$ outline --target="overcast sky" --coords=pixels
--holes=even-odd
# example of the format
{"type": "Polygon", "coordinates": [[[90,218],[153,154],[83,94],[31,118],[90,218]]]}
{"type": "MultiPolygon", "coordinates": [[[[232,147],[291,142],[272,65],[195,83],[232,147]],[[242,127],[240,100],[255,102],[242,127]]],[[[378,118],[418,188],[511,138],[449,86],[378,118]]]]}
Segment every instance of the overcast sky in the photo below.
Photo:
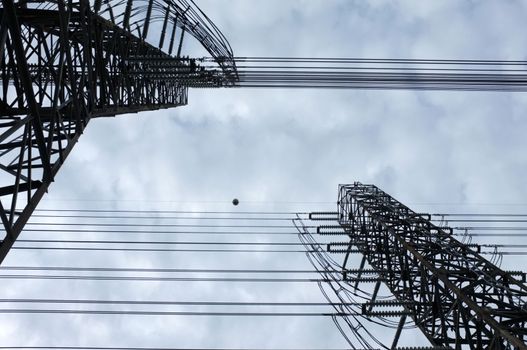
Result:
{"type": "MultiPolygon", "coordinates": [[[[210,89],[189,91],[189,106],[92,121],[59,174],[41,207],[82,207],[226,209],[234,196],[240,199],[240,210],[288,210],[333,209],[335,205],[338,184],[356,181],[375,184],[405,203],[422,210],[452,211],[460,208],[525,211],[527,204],[527,139],[524,134],[527,129],[527,94],[521,93],[459,92],[373,91],[210,89]]],[[[527,60],[524,30],[527,2],[503,0],[487,1],[438,1],[264,0],[199,0],[198,4],[218,26],[229,40],[236,56],[263,56],[482,59],[527,60]]],[[[45,318],[33,319],[9,315],[0,318],[9,327],[0,327],[0,344],[13,345],[11,337],[30,333],[22,327],[34,326],[33,344],[107,344],[116,335],[134,337],[138,329],[151,339],[160,325],[147,319],[134,320],[116,331],[108,328],[108,322],[89,320],[88,336],[67,335],[68,343],[57,343],[56,337],[41,325],[45,318]],[[141,328],[151,326],[150,333],[141,328]]],[[[256,346],[249,335],[235,342],[224,339],[219,343],[201,338],[224,328],[213,321],[206,321],[198,330],[185,345],[202,344],[206,346],[256,346]]],[[[289,343],[268,341],[264,346],[344,346],[338,335],[308,332],[309,340],[289,343]]],[[[56,321],[54,332],[69,323],[72,331],[82,329],[83,317],[56,321]]],[[[174,340],[147,342],[142,338],[140,345],[174,346],[174,340]]],[[[12,256],[10,264],[22,264],[27,256],[12,256]]],[[[112,345],[129,344],[123,337],[112,345]]],[[[109,290],[97,290],[104,295],[114,295],[109,290]]],[[[115,266],[130,261],[115,259],[115,266]]],[[[38,256],[30,259],[34,263],[41,261],[38,256]]],[[[170,327],[159,334],[170,334],[170,327]]],[[[179,330],[186,333],[192,326],[179,330]]]]}
{"type": "MultiPolygon", "coordinates": [[[[527,95],[519,93],[376,91],[226,90],[191,90],[187,107],[93,121],[56,181],[51,195],[58,197],[182,200],[227,200],[236,195],[245,200],[286,201],[334,201],[338,183],[357,181],[374,183],[406,201],[445,202],[476,201],[525,202],[526,159],[524,130],[527,120],[524,116],[527,95]]],[[[527,50],[520,30],[527,4],[522,1],[298,1],[240,1],[200,1],[199,5],[210,15],[229,39],[236,55],[346,57],[435,58],[524,59],[527,50]]]]}

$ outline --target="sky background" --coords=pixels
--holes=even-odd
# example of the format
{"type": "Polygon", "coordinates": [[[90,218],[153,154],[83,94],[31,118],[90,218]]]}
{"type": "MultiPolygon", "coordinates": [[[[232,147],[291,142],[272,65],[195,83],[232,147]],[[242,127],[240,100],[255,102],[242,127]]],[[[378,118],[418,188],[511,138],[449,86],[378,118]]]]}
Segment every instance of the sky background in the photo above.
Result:
{"type": "MultiPolygon", "coordinates": [[[[179,201],[224,200],[237,196],[246,201],[333,201],[338,183],[357,181],[374,183],[405,201],[430,202],[525,202],[526,161],[524,132],[527,120],[524,116],[527,96],[521,93],[380,91],[334,91],[225,89],[221,90],[191,90],[187,107],[93,121],[59,176],[51,194],[59,198],[101,198],[175,200],[179,201]]],[[[526,5],[524,1],[452,1],[430,2],[400,1],[245,1],[199,1],[200,5],[228,37],[236,55],[346,57],[524,59],[527,50],[520,29],[526,5]]]]}
{"type": "MultiPolygon", "coordinates": [[[[190,90],[188,106],[92,121],[57,177],[41,207],[64,207],[214,210],[232,209],[229,203],[235,197],[240,199],[240,210],[324,210],[336,208],[337,184],[359,181],[374,184],[415,209],[441,212],[465,210],[526,212],[527,142],[526,94],[497,92],[347,91],[223,89],[219,90],[190,90]]],[[[527,53],[523,29],[527,7],[526,1],[360,1],[314,0],[296,1],[201,0],[196,2],[228,37],[236,56],[278,56],[323,57],[481,59],[525,60],[527,53]]],[[[118,339],[117,346],[140,337],[140,345],[171,345],[177,334],[187,334],[191,328],[158,320],[145,326],[145,319],[122,322],[117,330],[108,328],[108,322],[78,317],[61,319],[7,315],[1,317],[0,343],[9,345],[11,335],[27,334],[34,344],[57,342],[48,326],[56,333],[67,326],[74,332],[89,324],[83,337],[67,334],[64,343],[104,344],[118,339]],[[160,333],[172,342],[151,336],[160,326],[160,333]]],[[[305,340],[273,341],[263,334],[257,337],[246,336],[239,341],[206,339],[203,334],[211,334],[226,327],[207,320],[189,336],[189,344],[245,346],[262,341],[269,346],[344,346],[338,334],[329,336],[324,332],[308,332],[305,340]]],[[[50,261],[50,256],[24,255],[15,250],[7,263],[50,261]]],[[[101,260],[101,264],[130,265],[130,259],[115,256],[101,260]]],[[[109,288],[91,286],[88,295],[112,295],[109,288]]],[[[11,290],[34,291],[35,285],[15,284],[11,290]]],[[[158,257],[156,262],[172,266],[181,260],[158,257]]],[[[516,260],[516,264],[524,268],[525,260],[516,260]]],[[[152,263],[137,259],[137,265],[152,263]]],[[[50,294],[56,288],[46,283],[50,294]]],[[[298,334],[299,326],[289,333],[298,334]]],[[[414,346],[413,338],[405,342],[414,346]]]]}

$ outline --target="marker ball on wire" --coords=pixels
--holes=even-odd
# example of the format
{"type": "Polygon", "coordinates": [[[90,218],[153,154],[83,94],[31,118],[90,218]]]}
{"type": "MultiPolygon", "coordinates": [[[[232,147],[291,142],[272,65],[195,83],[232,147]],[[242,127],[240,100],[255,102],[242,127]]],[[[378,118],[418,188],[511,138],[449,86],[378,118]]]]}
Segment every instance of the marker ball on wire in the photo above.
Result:
{"type": "Polygon", "coordinates": [[[232,201],[232,203],[235,207],[236,206],[239,204],[239,200],[236,198],[235,197],[232,201]]]}

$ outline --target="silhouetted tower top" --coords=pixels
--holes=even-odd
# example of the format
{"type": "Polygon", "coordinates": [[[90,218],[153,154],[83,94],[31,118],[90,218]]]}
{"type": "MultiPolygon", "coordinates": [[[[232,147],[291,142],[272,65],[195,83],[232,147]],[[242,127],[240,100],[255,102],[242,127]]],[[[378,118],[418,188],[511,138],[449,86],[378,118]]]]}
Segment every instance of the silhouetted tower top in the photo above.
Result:
{"type": "Polygon", "coordinates": [[[0,98],[0,111],[2,118],[0,125],[0,214],[4,231],[0,245],[0,263],[4,258],[90,120],[99,117],[181,106],[187,104],[188,86],[212,87],[233,85],[237,78],[236,67],[231,47],[221,32],[192,0],[128,0],[124,2],[115,0],[39,1],[24,1],[2,0],[1,12],[4,19],[0,27],[1,47],[2,94],[0,98]],[[200,60],[188,56],[184,51],[184,38],[195,38],[210,55],[205,68],[200,60]]]}

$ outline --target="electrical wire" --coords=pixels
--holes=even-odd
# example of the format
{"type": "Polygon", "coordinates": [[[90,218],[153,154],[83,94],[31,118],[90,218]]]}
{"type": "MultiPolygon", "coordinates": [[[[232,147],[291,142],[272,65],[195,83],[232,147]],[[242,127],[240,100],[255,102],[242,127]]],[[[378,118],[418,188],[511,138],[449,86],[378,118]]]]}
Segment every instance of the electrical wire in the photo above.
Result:
{"type": "Polygon", "coordinates": [[[298,214],[303,215],[308,215],[310,212],[304,212],[274,211],[199,211],[177,210],[134,210],[112,209],[71,209],[63,208],[51,209],[35,209],[35,212],[69,212],[92,213],[125,213],[129,214],[133,213],[138,214],[207,214],[233,214],[237,215],[241,214],[254,215],[294,215],[298,214]]]}
{"type": "Polygon", "coordinates": [[[21,239],[16,241],[19,243],[57,243],[80,244],[122,244],[127,245],[131,244],[158,245],[207,245],[216,246],[220,245],[239,246],[303,246],[302,243],[296,242],[233,242],[211,241],[153,241],[155,240],[147,241],[115,240],[74,240],[52,239],[21,239]]]}
{"type": "Polygon", "coordinates": [[[210,312],[188,311],[143,311],[121,310],[84,310],[62,309],[0,309],[0,314],[73,314],[96,315],[124,315],[147,316],[245,316],[284,317],[323,317],[342,316],[342,314],[328,313],[320,312],[316,313],[312,312],[210,312]]]}
{"type": "Polygon", "coordinates": [[[124,252],[171,252],[204,253],[302,253],[306,252],[303,250],[293,250],[261,249],[180,249],[158,248],[115,248],[93,247],[51,247],[29,246],[14,246],[10,249],[19,250],[50,250],[73,251],[108,251],[117,252],[117,251],[124,252]]]}
{"type": "MultiPolygon", "coordinates": [[[[35,218],[76,220],[72,222],[38,222],[27,226],[25,239],[18,240],[14,249],[39,250],[133,252],[218,252],[233,253],[240,252],[299,253],[306,254],[314,269],[241,269],[97,267],[47,266],[12,266],[0,267],[0,280],[59,280],[129,282],[158,282],[283,283],[317,283],[327,302],[287,302],[200,300],[193,301],[171,300],[139,300],[20,298],[0,298],[0,303],[27,304],[79,305],[196,306],[225,307],[330,307],[332,312],[281,312],[269,311],[247,312],[224,310],[216,311],[128,310],[89,310],[25,308],[0,309],[0,313],[121,315],[182,316],[288,316],[295,317],[324,315],[331,318],[352,349],[357,347],[387,349],[368,328],[364,320],[391,329],[396,329],[399,323],[385,316],[373,318],[363,313],[364,306],[371,302],[372,294],[367,288],[356,285],[354,281],[375,282],[383,280],[379,272],[365,271],[368,276],[363,276],[357,271],[347,271],[348,278],[343,278],[343,266],[334,260],[324,245],[316,240],[312,233],[317,227],[316,220],[309,220],[315,225],[307,225],[302,221],[311,218],[310,213],[299,214],[293,221],[290,217],[282,217],[273,212],[244,214],[236,212],[222,212],[216,217],[210,212],[181,212],[137,211],[67,210],[65,215],[61,211],[45,210],[35,218]],[[63,234],[100,234],[121,235],[136,234],[207,235],[244,235],[243,241],[233,241],[186,239],[181,241],[164,239],[150,239],[143,237],[137,240],[120,238],[83,238],[65,239],[63,234]],[[252,241],[246,238],[259,235],[273,237],[296,234],[301,242],[283,241],[252,241]],[[255,223],[248,225],[228,225],[200,224],[198,220],[247,220],[255,223]],[[208,247],[219,246],[283,247],[286,249],[214,249],[208,247]],[[204,249],[150,248],[151,245],[190,246],[208,246],[204,249]],[[168,224],[166,220],[196,220],[197,224],[168,224]],[[229,274],[257,274],[262,277],[229,277],[229,274]],[[27,237],[31,233],[51,235],[49,239],[27,237]],[[275,220],[287,222],[291,221],[293,225],[281,225],[267,224],[275,220]],[[158,228],[185,226],[183,231],[158,228]],[[230,230],[213,231],[200,229],[218,227],[230,230]],[[199,276],[194,274],[226,274],[227,276],[199,276]],[[288,247],[304,247],[300,250],[288,249],[288,247]],[[185,275],[156,275],[161,273],[180,274],[185,275]],[[106,229],[113,226],[127,229],[106,229]],[[19,274],[14,271],[26,271],[30,273],[19,274]],[[140,223],[130,223],[137,218],[140,223]],[[277,279],[272,275],[283,274],[277,279]],[[137,272],[141,275],[127,275],[137,272]],[[247,230],[255,227],[258,231],[247,230]]],[[[527,244],[501,243],[480,243],[481,254],[490,256],[494,259],[501,259],[502,255],[525,255],[527,252],[509,250],[527,248],[527,244]]],[[[459,216],[452,215],[452,222],[477,222],[483,224],[503,223],[516,224],[524,222],[521,217],[459,216]]],[[[468,240],[474,237],[489,237],[502,227],[509,227],[501,224],[500,227],[482,226],[455,228],[453,234],[468,240]],[[487,232],[477,233],[482,228],[487,232]]],[[[378,294],[376,300],[391,302],[399,308],[403,305],[394,303],[393,296],[378,294]]],[[[411,320],[407,320],[404,329],[415,328],[411,320]]],[[[438,214],[438,221],[445,223],[447,215],[438,214]]],[[[500,237],[512,235],[518,234],[505,232],[500,237]]]]}
{"type": "MultiPolygon", "coordinates": [[[[289,306],[301,307],[324,306],[334,306],[325,302],[244,302],[222,301],[178,301],[128,300],[103,300],[81,299],[12,299],[0,298],[0,303],[34,304],[94,304],[117,305],[162,305],[185,306],[289,306]]],[[[362,304],[357,303],[356,306],[362,306],[362,304]]]]}
{"type": "Polygon", "coordinates": [[[66,218],[87,219],[85,218],[94,219],[117,219],[152,220],[165,220],[169,219],[176,220],[236,220],[259,221],[291,221],[294,217],[249,217],[251,216],[242,217],[238,216],[234,217],[220,217],[186,216],[132,216],[100,215],[51,215],[35,214],[31,216],[34,218],[51,218],[55,219],[60,218],[66,218]]]}
{"type": "MultiPolygon", "coordinates": [[[[301,348],[233,348],[168,348],[154,347],[156,348],[148,347],[113,347],[85,346],[0,346],[0,349],[7,349],[30,350],[349,350],[344,348],[340,349],[323,348],[325,349],[301,348]]],[[[370,349],[357,349],[360,350],[372,350],[370,349]]],[[[373,349],[376,350],[381,350],[379,349],[373,349]]]]}
{"type": "Polygon", "coordinates": [[[263,274],[306,274],[317,273],[317,270],[299,270],[251,269],[201,269],[165,268],[121,268],[99,267],[80,267],[58,266],[0,266],[0,270],[23,271],[60,271],[105,272],[139,272],[144,273],[148,272],[165,273],[224,273],[263,274]]]}
{"type": "Polygon", "coordinates": [[[197,227],[212,228],[216,227],[227,228],[249,228],[284,229],[291,229],[291,225],[220,225],[222,224],[217,225],[209,224],[211,225],[193,224],[161,224],[157,223],[145,224],[117,223],[81,223],[77,222],[71,223],[57,222],[53,223],[39,222],[31,222],[27,224],[30,226],[79,226],[102,227],[170,227],[197,227]]]}
{"type": "Polygon", "coordinates": [[[225,282],[276,283],[309,283],[326,282],[329,280],[312,278],[253,278],[245,277],[241,278],[225,277],[164,277],[142,276],[99,276],[77,275],[32,275],[26,274],[22,275],[8,274],[0,274],[0,279],[36,280],[83,280],[106,281],[128,281],[157,282],[225,282]]]}
{"type": "Polygon", "coordinates": [[[177,231],[155,230],[103,230],[99,229],[95,230],[65,229],[55,229],[51,228],[47,229],[34,229],[28,228],[23,230],[24,232],[53,233],[87,233],[94,234],[98,233],[123,234],[166,234],[199,235],[273,235],[297,235],[297,232],[283,232],[261,231],[185,231],[177,231]]]}
{"type": "Polygon", "coordinates": [[[283,57],[234,57],[237,62],[239,81],[235,86],[258,88],[292,88],[345,89],[404,89],[427,90],[501,91],[525,91],[527,87],[527,76],[524,61],[486,60],[449,60],[427,59],[391,59],[345,58],[283,57]]]}

